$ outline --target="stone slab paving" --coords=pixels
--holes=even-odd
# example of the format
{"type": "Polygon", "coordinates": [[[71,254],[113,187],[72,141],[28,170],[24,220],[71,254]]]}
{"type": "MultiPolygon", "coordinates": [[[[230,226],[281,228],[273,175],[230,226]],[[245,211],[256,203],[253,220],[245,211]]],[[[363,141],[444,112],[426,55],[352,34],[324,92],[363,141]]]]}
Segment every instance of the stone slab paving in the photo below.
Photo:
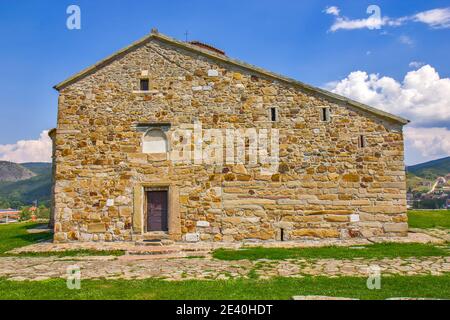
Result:
{"type": "Polygon", "coordinates": [[[371,266],[379,266],[382,275],[440,275],[450,272],[450,257],[438,257],[395,259],[368,259],[336,260],[332,259],[310,260],[296,259],[276,261],[269,260],[247,261],[224,261],[211,259],[210,252],[219,248],[237,249],[243,246],[260,246],[276,248],[297,248],[331,246],[355,246],[381,242],[414,243],[427,243],[442,244],[444,240],[429,234],[414,232],[407,237],[336,240],[310,240],[286,242],[253,242],[249,241],[242,243],[179,243],[169,246],[144,246],[131,242],[120,242],[55,244],[50,242],[41,243],[13,250],[11,253],[50,252],[60,252],[70,250],[121,250],[139,255],[129,254],[119,257],[108,256],[96,257],[0,257],[0,277],[18,281],[28,280],[37,281],[52,278],[66,278],[68,267],[77,266],[81,269],[83,279],[134,279],[161,278],[169,280],[212,279],[228,279],[252,276],[256,273],[262,280],[280,276],[286,277],[321,276],[337,277],[342,276],[358,276],[367,277],[371,272],[371,266]]]}
{"type": "Polygon", "coordinates": [[[228,279],[246,277],[255,272],[262,279],[267,279],[279,276],[286,277],[323,276],[335,277],[342,276],[357,276],[366,277],[371,274],[372,266],[379,266],[382,276],[395,275],[440,275],[450,272],[450,257],[439,257],[396,259],[364,259],[342,260],[327,259],[315,260],[289,260],[273,261],[267,260],[249,261],[245,260],[237,261],[227,261],[215,260],[210,257],[202,258],[177,258],[165,257],[161,255],[158,259],[153,256],[91,257],[67,257],[63,258],[51,257],[6,257],[0,258],[0,277],[18,281],[29,280],[37,281],[52,278],[66,278],[68,267],[77,266],[81,269],[82,279],[135,279],[162,278],[168,280],[185,280],[196,279],[200,280],[217,279],[228,279]]]}
{"type": "Polygon", "coordinates": [[[232,249],[238,249],[242,247],[258,247],[262,246],[268,248],[302,248],[313,247],[336,246],[350,246],[367,245],[375,243],[389,242],[400,243],[423,243],[442,244],[446,240],[423,233],[416,232],[409,233],[407,237],[377,237],[366,239],[344,239],[346,240],[334,239],[306,240],[296,241],[276,242],[245,241],[241,243],[235,242],[210,242],[188,243],[178,243],[168,246],[144,246],[131,242],[87,242],[61,243],[43,242],[20,248],[11,251],[10,253],[16,254],[25,253],[60,252],[71,250],[98,250],[107,251],[120,250],[143,254],[146,252],[150,254],[155,253],[167,253],[161,251],[167,251],[172,252],[176,251],[191,252],[206,252],[221,248],[232,249]]]}
{"type": "Polygon", "coordinates": [[[441,239],[447,242],[450,242],[450,230],[448,229],[441,229],[435,228],[437,229],[410,229],[413,233],[420,234],[425,234],[432,237],[439,239],[441,239]]]}

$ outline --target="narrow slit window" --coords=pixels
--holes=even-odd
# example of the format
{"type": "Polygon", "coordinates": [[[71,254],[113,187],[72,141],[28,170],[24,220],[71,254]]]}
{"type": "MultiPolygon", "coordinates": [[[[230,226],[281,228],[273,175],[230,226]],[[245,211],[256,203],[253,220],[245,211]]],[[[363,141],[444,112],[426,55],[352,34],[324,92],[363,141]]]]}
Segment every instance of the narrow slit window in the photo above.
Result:
{"type": "Polygon", "coordinates": [[[278,120],[277,109],[273,107],[272,109],[271,107],[271,120],[272,122],[276,122],[278,120]]]}
{"type": "Polygon", "coordinates": [[[359,137],[359,141],[358,142],[359,148],[365,148],[366,146],[366,140],[364,135],[360,135],[359,137]]]}
{"type": "Polygon", "coordinates": [[[330,120],[330,109],[328,108],[322,108],[321,111],[321,120],[325,122],[329,122],[330,120]]]}
{"type": "Polygon", "coordinates": [[[149,91],[149,79],[141,79],[140,82],[140,91],[149,91]]]}

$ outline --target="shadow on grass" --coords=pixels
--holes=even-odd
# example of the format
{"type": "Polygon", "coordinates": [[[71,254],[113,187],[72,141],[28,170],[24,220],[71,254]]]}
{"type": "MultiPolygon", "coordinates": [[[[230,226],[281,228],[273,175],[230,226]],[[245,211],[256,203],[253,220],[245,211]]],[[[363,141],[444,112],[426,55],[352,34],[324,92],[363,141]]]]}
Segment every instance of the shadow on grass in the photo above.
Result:
{"type": "Polygon", "coordinates": [[[51,252],[25,253],[15,254],[7,253],[11,250],[27,246],[37,243],[51,241],[53,237],[53,232],[29,233],[28,230],[46,226],[45,224],[33,223],[18,223],[16,224],[12,224],[0,226],[0,256],[7,257],[66,257],[89,256],[120,256],[125,254],[125,252],[121,250],[105,251],[107,250],[71,250],[59,252],[51,252]]]}

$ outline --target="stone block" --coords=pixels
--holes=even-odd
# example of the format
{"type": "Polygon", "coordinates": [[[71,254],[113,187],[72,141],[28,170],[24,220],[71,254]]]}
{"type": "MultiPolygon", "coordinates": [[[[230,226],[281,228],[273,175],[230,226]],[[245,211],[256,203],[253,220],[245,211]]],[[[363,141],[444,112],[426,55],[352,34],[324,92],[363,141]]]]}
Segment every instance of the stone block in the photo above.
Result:
{"type": "Polygon", "coordinates": [[[132,215],[133,211],[134,210],[130,207],[120,207],[119,212],[121,217],[130,217],[132,215]]]}
{"type": "Polygon", "coordinates": [[[187,233],[185,236],[185,241],[188,242],[199,242],[200,240],[200,234],[198,233],[187,233]]]}
{"type": "Polygon", "coordinates": [[[207,221],[197,221],[196,226],[197,224],[197,227],[205,228],[210,227],[210,223],[207,221]]]}
{"type": "Polygon", "coordinates": [[[305,237],[324,238],[338,238],[340,237],[340,233],[338,229],[328,228],[330,229],[320,228],[322,229],[317,228],[319,229],[301,229],[293,230],[291,234],[292,235],[296,237],[305,237]]]}
{"type": "Polygon", "coordinates": [[[383,226],[385,232],[389,233],[390,232],[399,233],[408,232],[408,228],[409,228],[407,223],[385,223],[383,226]]]}
{"type": "Polygon", "coordinates": [[[67,241],[67,237],[65,233],[59,232],[54,234],[54,241],[57,242],[65,242],[67,241]]]}
{"type": "Polygon", "coordinates": [[[274,223],[274,228],[284,229],[286,230],[290,230],[294,229],[294,223],[292,222],[281,221],[279,222],[274,223]]]}
{"type": "Polygon", "coordinates": [[[239,233],[239,230],[236,228],[227,228],[229,229],[224,229],[222,232],[223,235],[234,235],[239,233]]]}
{"type": "Polygon", "coordinates": [[[347,174],[343,175],[342,180],[345,182],[355,182],[355,183],[360,181],[360,176],[356,174],[354,174],[350,173],[352,174],[347,174]]]}
{"type": "Polygon", "coordinates": [[[91,233],[105,233],[106,231],[106,227],[105,223],[92,223],[88,225],[88,232],[91,233]]]}
{"type": "Polygon", "coordinates": [[[217,70],[211,69],[209,70],[208,71],[208,77],[218,77],[219,75],[219,71],[217,70]]]}
{"type": "Polygon", "coordinates": [[[341,215],[326,215],[324,219],[329,222],[349,222],[350,220],[349,216],[341,215]]]}

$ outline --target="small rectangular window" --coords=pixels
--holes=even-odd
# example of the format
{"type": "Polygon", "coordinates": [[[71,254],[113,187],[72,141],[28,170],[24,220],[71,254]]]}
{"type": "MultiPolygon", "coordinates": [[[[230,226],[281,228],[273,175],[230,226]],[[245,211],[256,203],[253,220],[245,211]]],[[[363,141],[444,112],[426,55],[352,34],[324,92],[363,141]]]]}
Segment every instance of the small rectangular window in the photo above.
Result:
{"type": "Polygon", "coordinates": [[[140,82],[140,91],[149,91],[149,79],[141,79],[140,82]]]}
{"type": "Polygon", "coordinates": [[[366,142],[365,137],[364,135],[360,135],[359,137],[359,141],[358,142],[359,148],[365,148],[366,146],[366,142]]]}
{"type": "Polygon", "coordinates": [[[271,107],[271,120],[272,122],[276,122],[278,120],[277,109],[273,107],[272,109],[271,107]]]}
{"type": "Polygon", "coordinates": [[[325,107],[323,109],[322,107],[321,114],[321,120],[325,122],[329,122],[330,120],[330,109],[325,107]]]}

